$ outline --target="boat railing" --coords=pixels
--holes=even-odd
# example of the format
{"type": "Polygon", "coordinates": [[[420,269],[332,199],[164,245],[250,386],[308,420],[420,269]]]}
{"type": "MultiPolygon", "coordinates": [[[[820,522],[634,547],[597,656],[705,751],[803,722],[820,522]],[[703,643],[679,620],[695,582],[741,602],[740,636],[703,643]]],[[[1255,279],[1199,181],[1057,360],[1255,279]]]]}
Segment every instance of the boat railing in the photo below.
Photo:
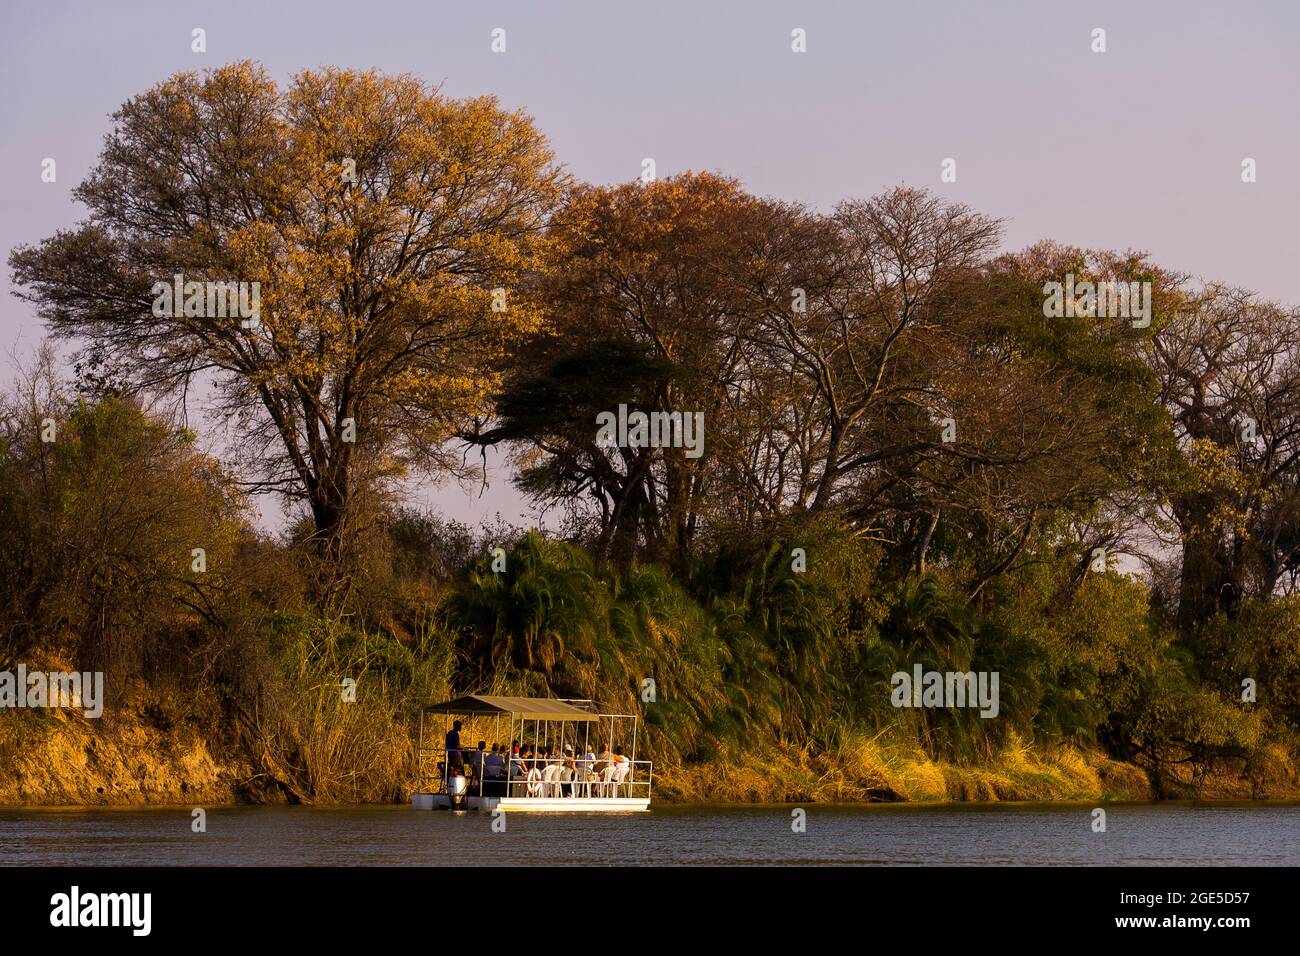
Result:
{"type": "Polygon", "coordinates": [[[418,785],[421,793],[450,793],[453,778],[464,778],[467,795],[483,797],[539,798],[574,797],[619,797],[649,799],[653,777],[653,765],[651,760],[627,760],[628,771],[621,780],[606,771],[607,761],[599,772],[593,768],[603,761],[549,757],[513,758],[507,763],[507,775],[490,776],[486,768],[480,774],[477,748],[459,750],[461,773],[453,773],[454,761],[448,760],[448,751],[442,747],[418,747],[417,754],[419,768],[418,785]],[[559,766],[575,772],[573,777],[545,779],[545,768],[559,766]],[[570,761],[576,765],[573,769],[567,766],[570,761]]]}

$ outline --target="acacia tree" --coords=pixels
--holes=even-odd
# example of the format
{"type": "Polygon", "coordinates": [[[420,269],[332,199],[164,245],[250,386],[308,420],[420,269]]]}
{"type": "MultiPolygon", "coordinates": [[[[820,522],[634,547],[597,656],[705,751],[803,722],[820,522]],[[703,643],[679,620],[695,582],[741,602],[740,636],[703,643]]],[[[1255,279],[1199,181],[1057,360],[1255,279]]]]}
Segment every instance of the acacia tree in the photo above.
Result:
{"type": "Polygon", "coordinates": [[[673,561],[683,559],[699,527],[716,452],[728,424],[718,416],[736,357],[737,295],[729,277],[758,202],[733,181],[708,173],[683,175],[651,183],[577,189],[552,226],[554,261],[539,289],[551,313],[545,334],[533,344],[498,406],[500,422],[472,437],[478,442],[516,441],[523,487],[538,497],[594,503],[601,515],[595,550],[624,562],[636,552],[673,561]],[[637,411],[704,415],[704,453],[696,458],[681,447],[597,447],[595,411],[613,411],[622,403],[637,411]]]}
{"type": "Polygon", "coordinates": [[[198,74],[179,73],[121,107],[96,168],[74,194],[90,211],[86,223],[10,255],[19,294],[36,304],[56,335],[85,341],[84,363],[109,369],[137,389],[182,396],[206,372],[215,382],[216,410],[236,425],[240,452],[257,469],[254,490],[279,492],[308,505],[329,582],[338,583],[358,496],[410,468],[454,467],[445,443],[467,418],[486,410],[507,344],[540,324],[539,312],[513,291],[521,275],[538,267],[547,218],[565,185],[542,136],[525,115],[502,111],[493,99],[450,100],[411,77],[329,68],[301,73],[282,91],[262,69],[245,62],[198,74]],[[156,315],[154,285],[180,273],[186,281],[260,283],[260,314],[255,323],[188,307],[156,315]]]}

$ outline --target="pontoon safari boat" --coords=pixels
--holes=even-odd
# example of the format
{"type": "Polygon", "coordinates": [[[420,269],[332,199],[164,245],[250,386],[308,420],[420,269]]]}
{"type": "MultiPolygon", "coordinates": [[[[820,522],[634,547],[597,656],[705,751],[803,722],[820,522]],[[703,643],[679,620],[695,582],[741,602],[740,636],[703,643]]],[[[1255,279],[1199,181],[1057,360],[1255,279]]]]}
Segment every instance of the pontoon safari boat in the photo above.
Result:
{"type": "Polygon", "coordinates": [[[421,714],[417,759],[418,784],[411,802],[416,809],[486,810],[568,812],[613,812],[648,810],[652,778],[652,762],[635,759],[639,718],[635,715],[598,713],[592,701],[477,695],[469,695],[426,707],[421,714]],[[456,720],[460,720],[459,747],[449,751],[444,743],[456,720]],[[498,754],[492,755],[493,744],[501,745],[498,754]],[[486,742],[486,750],[478,750],[477,742],[486,742]],[[432,739],[426,741],[426,722],[432,739]]]}

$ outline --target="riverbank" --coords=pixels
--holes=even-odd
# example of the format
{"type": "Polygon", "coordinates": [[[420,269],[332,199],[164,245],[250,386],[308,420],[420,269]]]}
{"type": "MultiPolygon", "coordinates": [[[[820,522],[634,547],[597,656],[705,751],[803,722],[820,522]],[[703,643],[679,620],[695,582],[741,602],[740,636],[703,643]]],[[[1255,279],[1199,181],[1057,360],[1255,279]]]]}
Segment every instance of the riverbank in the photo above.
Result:
{"type": "MultiPolygon", "coordinates": [[[[1017,741],[988,760],[963,764],[935,760],[918,748],[876,737],[851,740],[832,751],[762,748],[689,764],[666,759],[656,764],[654,794],[657,803],[788,803],[1141,801],[1163,799],[1251,800],[1300,798],[1300,776],[1295,755],[1276,745],[1253,762],[1227,762],[1197,779],[1166,775],[1161,781],[1137,765],[1111,759],[1098,748],[1067,745],[1036,747],[1017,741]]],[[[204,719],[216,702],[132,697],[95,722],[59,711],[31,712],[0,711],[0,807],[224,805],[303,803],[319,805],[404,801],[414,782],[402,767],[392,768],[382,797],[350,801],[304,793],[279,780],[248,744],[204,719]]]]}
{"type": "Polygon", "coordinates": [[[247,782],[255,777],[252,761],[205,727],[176,713],[160,701],[134,698],[94,722],[58,711],[0,711],[0,806],[48,805],[53,806],[214,805],[246,802],[247,782]]]}

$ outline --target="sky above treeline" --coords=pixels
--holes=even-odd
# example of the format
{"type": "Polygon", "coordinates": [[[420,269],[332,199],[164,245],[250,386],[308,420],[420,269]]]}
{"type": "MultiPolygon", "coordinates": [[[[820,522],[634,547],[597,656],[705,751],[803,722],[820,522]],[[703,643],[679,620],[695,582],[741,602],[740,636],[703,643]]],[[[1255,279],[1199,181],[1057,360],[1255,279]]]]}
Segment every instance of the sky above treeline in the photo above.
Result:
{"type": "MultiPolygon", "coordinates": [[[[925,187],[1006,221],[1006,247],[1013,250],[1045,237],[1080,246],[1148,250],[1162,265],[1208,279],[1222,279],[1292,303],[1300,221],[1300,4],[1168,2],[740,2],[459,2],[223,2],[180,2],[3,4],[0,20],[0,247],[32,243],[83,218],[69,193],[92,167],[117,106],[172,73],[252,58],[283,82],[300,69],[327,64],[416,74],[454,97],[489,94],[532,115],[571,174],[596,184],[633,180],[652,157],[660,177],[687,170],[714,170],[738,178],[753,192],[827,209],[843,198],[864,198],[900,183],[925,187]],[[41,182],[42,159],[57,161],[57,182],[41,182]],[[941,164],[956,159],[957,182],[940,182],[941,164]],[[1257,182],[1241,182],[1244,158],[1256,160],[1257,182]],[[194,28],[206,31],[206,54],[190,50],[194,28]],[[806,33],[806,53],[790,49],[795,28],[806,33]],[[505,30],[506,52],[491,50],[496,28],[505,30]],[[1106,52],[1092,52],[1097,28],[1105,30],[1106,52]]],[[[425,497],[452,517],[475,521],[499,511],[512,521],[527,515],[499,468],[486,495],[446,487],[425,497]]],[[[45,335],[30,307],[12,297],[7,267],[0,304],[0,345],[22,359],[45,335]]],[[[13,377],[6,356],[0,382],[13,377]]]]}

